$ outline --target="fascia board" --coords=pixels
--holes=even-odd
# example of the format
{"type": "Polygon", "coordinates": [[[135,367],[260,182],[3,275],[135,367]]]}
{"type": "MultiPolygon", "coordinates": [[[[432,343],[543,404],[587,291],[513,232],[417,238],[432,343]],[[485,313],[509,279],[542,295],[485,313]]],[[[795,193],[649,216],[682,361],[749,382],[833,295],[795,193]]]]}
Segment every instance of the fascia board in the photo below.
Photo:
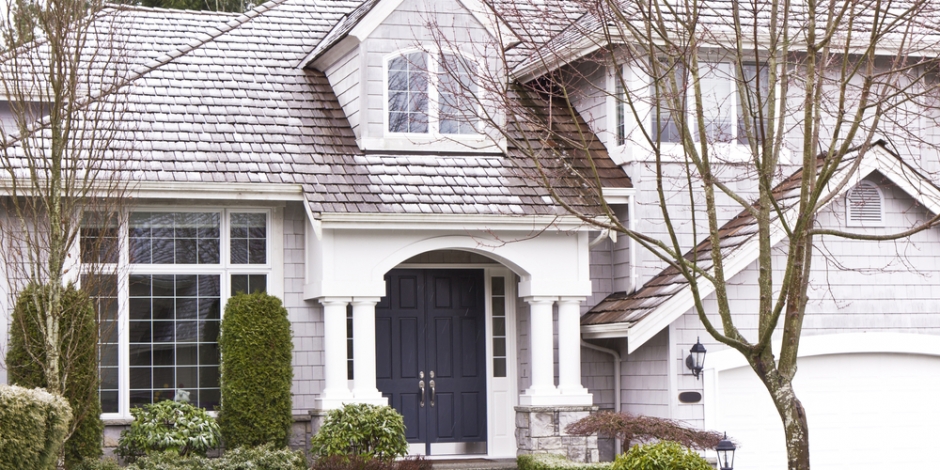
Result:
{"type": "Polygon", "coordinates": [[[893,183],[923,205],[934,214],[940,214],[940,190],[928,180],[894,156],[887,154],[885,150],[880,150],[876,154],[878,164],[877,169],[893,183]]]}
{"type": "Polygon", "coordinates": [[[509,48],[521,42],[521,41],[507,24],[480,0],[458,0],[494,38],[499,39],[504,50],[509,48]]]}
{"type": "Polygon", "coordinates": [[[511,75],[516,80],[522,83],[525,83],[581,58],[601,48],[597,37],[591,36],[586,36],[580,40],[569,48],[565,53],[559,52],[548,52],[552,56],[546,61],[536,60],[527,66],[518,68],[512,71],[511,75]]]}
{"type": "Polygon", "coordinates": [[[171,183],[139,182],[128,188],[128,192],[138,199],[178,199],[211,200],[225,199],[245,200],[304,201],[304,196],[302,186],[293,184],[237,183],[171,183]]]}
{"type": "MultiPolygon", "coordinates": [[[[361,44],[359,37],[347,36],[325,51],[310,64],[317,70],[324,72],[331,66],[361,44]]],[[[300,62],[302,67],[309,62],[312,57],[308,56],[300,62]]]]}
{"type": "Polygon", "coordinates": [[[597,229],[579,219],[571,216],[532,215],[528,216],[492,215],[452,215],[430,214],[389,214],[335,213],[322,213],[319,218],[324,229],[399,229],[403,230],[454,229],[484,229],[496,228],[503,230],[542,230],[548,227],[564,230],[586,231],[597,229]]]}
{"type": "Polygon", "coordinates": [[[366,38],[400,6],[403,0],[383,0],[376,5],[349,31],[348,35],[357,38],[361,41],[366,38]]]}

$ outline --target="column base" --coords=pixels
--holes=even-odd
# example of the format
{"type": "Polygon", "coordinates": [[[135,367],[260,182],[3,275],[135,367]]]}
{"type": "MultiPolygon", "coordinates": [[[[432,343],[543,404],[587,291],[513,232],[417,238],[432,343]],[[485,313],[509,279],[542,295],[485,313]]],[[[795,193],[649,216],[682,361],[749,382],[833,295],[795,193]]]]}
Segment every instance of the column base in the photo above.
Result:
{"type": "Polygon", "coordinates": [[[596,435],[586,436],[573,436],[567,433],[567,426],[586,417],[597,410],[597,406],[516,406],[516,432],[517,451],[519,455],[526,454],[547,453],[560,454],[575,462],[591,463],[599,461],[599,455],[596,435]]]}
{"type": "Polygon", "coordinates": [[[381,394],[378,390],[373,389],[367,391],[353,390],[353,402],[382,406],[388,406],[388,399],[381,394]]]}
{"type": "Polygon", "coordinates": [[[519,402],[521,406],[593,406],[593,397],[590,393],[578,394],[557,394],[545,395],[541,394],[535,395],[523,394],[519,396],[519,402]]]}
{"type": "Polygon", "coordinates": [[[339,391],[326,389],[322,392],[320,397],[315,400],[316,407],[321,410],[329,410],[342,408],[345,404],[354,403],[356,402],[352,394],[349,390],[341,390],[339,391]]]}

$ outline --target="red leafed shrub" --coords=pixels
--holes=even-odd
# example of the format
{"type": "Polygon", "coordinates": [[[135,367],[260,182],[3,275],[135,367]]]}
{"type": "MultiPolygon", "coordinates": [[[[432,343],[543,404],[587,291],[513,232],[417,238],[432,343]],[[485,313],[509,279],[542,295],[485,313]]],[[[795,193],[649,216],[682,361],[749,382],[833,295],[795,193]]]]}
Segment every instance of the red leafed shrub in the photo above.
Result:
{"type": "Polygon", "coordinates": [[[673,441],[691,449],[714,449],[723,436],[718,432],[692,429],[676,421],[660,418],[604,411],[589,416],[569,425],[566,429],[568,433],[575,435],[586,435],[598,434],[615,438],[623,441],[623,449],[629,449],[632,443],[643,443],[655,441],[673,441]]]}

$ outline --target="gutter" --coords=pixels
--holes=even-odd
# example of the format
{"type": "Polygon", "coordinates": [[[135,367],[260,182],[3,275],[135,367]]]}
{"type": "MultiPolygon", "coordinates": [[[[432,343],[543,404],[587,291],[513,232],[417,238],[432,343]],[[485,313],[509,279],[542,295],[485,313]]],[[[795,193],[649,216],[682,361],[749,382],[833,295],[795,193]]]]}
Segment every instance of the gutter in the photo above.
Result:
{"type": "MultiPolygon", "coordinates": [[[[621,397],[622,393],[621,376],[621,356],[617,350],[606,348],[589,343],[581,339],[581,346],[593,350],[611,355],[614,363],[614,406],[615,412],[620,413],[622,410],[622,404],[621,397]]],[[[622,442],[618,439],[614,437],[614,447],[615,457],[621,453],[622,442]]]]}

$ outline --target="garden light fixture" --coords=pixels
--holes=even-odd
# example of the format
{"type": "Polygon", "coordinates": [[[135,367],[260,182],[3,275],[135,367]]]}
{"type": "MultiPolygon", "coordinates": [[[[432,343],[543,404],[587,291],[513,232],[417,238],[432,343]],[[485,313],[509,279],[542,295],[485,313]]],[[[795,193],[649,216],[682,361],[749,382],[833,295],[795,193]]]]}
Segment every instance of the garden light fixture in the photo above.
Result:
{"type": "Polygon", "coordinates": [[[733,470],[734,453],[736,449],[734,443],[727,439],[727,434],[725,433],[723,439],[719,441],[715,449],[718,455],[719,465],[719,470],[733,470]]]}

